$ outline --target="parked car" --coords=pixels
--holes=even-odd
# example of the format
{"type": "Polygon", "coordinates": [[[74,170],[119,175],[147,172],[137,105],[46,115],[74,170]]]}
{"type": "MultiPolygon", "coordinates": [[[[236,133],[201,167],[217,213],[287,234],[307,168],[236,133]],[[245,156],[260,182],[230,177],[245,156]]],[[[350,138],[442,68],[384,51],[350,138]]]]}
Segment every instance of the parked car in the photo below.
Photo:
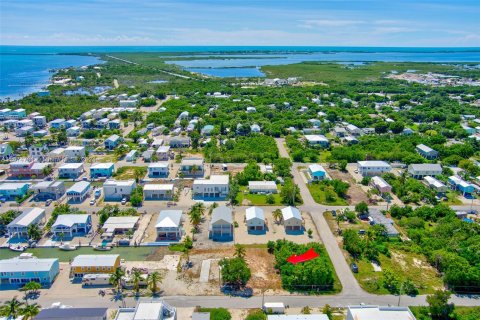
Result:
{"type": "Polygon", "coordinates": [[[45,205],[48,206],[52,203],[53,200],[52,199],[48,199],[45,201],[45,205]]]}
{"type": "Polygon", "coordinates": [[[355,264],[357,263],[353,263],[350,265],[351,267],[352,272],[357,273],[358,273],[358,266],[355,264]]]}
{"type": "Polygon", "coordinates": [[[367,232],[363,229],[361,229],[357,232],[361,235],[363,235],[367,232]]]}
{"type": "Polygon", "coordinates": [[[90,205],[94,206],[93,205],[95,204],[96,200],[95,199],[91,199],[90,201],[90,205]]]}
{"type": "Polygon", "coordinates": [[[333,217],[336,217],[337,215],[336,210],[332,210],[331,213],[333,217]]]}
{"type": "Polygon", "coordinates": [[[126,204],[127,200],[128,199],[124,198],[121,200],[121,204],[124,205],[126,204]]]}

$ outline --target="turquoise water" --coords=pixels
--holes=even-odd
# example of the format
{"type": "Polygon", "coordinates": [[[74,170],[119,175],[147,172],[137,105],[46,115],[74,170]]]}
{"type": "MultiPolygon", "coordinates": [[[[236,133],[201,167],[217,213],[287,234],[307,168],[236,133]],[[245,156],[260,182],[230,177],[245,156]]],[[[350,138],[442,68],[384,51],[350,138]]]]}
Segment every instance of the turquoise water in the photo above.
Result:
{"type": "Polygon", "coordinates": [[[0,46],[0,99],[15,98],[37,91],[49,81],[49,69],[96,64],[100,62],[97,57],[72,55],[74,53],[152,52],[167,52],[185,53],[184,56],[223,55],[226,59],[190,60],[177,61],[171,62],[179,65],[186,69],[220,77],[260,77],[264,75],[256,67],[264,65],[275,65],[295,63],[306,61],[352,61],[356,62],[369,61],[400,61],[423,62],[480,62],[480,48],[413,48],[359,47],[300,47],[278,46],[132,46],[105,47],[91,46],[38,47],[26,46],[0,46]],[[249,59],[238,59],[247,55],[249,59]]]}

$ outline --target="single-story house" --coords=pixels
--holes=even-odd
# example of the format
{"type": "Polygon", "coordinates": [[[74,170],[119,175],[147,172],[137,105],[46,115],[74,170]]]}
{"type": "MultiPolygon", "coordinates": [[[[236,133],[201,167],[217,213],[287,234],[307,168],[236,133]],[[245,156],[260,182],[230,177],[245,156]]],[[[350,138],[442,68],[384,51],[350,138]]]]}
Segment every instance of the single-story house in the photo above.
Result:
{"type": "Polygon", "coordinates": [[[318,181],[323,180],[327,177],[326,170],[321,165],[317,164],[311,164],[313,165],[309,165],[308,170],[309,175],[310,175],[312,181],[318,181]]]}
{"type": "Polygon", "coordinates": [[[416,146],[416,149],[419,154],[425,158],[430,160],[438,157],[438,151],[435,150],[423,144],[420,144],[416,146]]]}
{"type": "Polygon", "coordinates": [[[253,206],[255,207],[250,207],[246,209],[246,213],[245,218],[246,223],[248,232],[253,231],[264,231],[266,228],[266,222],[263,209],[253,206]]]}
{"type": "Polygon", "coordinates": [[[447,192],[447,186],[443,183],[435,178],[430,176],[425,176],[424,179],[428,186],[433,189],[439,194],[443,194],[447,192]]]}
{"type": "Polygon", "coordinates": [[[209,236],[212,240],[217,241],[229,241],[233,240],[233,229],[234,231],[233,223],[233,219],[232,210],[225,206],[220,206],[214,209],[213,208],[209,229],[209,236]]]}
{"type": "Polygon", "coordinates": [[[348,124],[346,127],[346,131],[348,131],[351,135],[356,136],[358,136],[362,134],[362,130],[356,126],[352,124],[348,124]]]}
{"type": "Polygon", "coordinates": [[[285,208],[281,209],[284,226],[286,231],[299,231],[303,230],[303,220],[300,212],[297,208],[289,206],[285,208]]]}
{"type": "Polygon", "coordinates": [[[112,273],[120,266],[120,256],[117,254],[98,254],[96,255],[79,255],[75,257],[71,263],[71,276],[74,276],[76,278],[82,278],[86,274],[112,273]]]}
{"type": "Polygon", "coordinates": [[[436,176],[442,174],[442,168],[440,164],[411,164],[408,168],[408,172],[413,178],[417,179],[421,179],[425,177],[426,176],[436,176]]]}
{"type": "Polygon", "coordinates": [[[373,178],[372,176],[371,182],[372,186],[378,190],[382,195],[385,193],[390,193],[392,190],[392,186],[388,183],[382,178],[378,176],[374,176],[373,178]]]}
{"type": "Polygon", "coordinates": [[[323,147],[329,147],[330,144],[328,139],[323,135],[305,135],[304,137],[310,146],[314,146],[319,145],[323,147]]]}
{"type": "Polygon", "coordinates": [[[64,164],[58,168],[58,174],[59,178],[75,179],[82,175],[84,171],[84,167],[83,163],[68,163],[64,164]]]}
{"type": "Polygon", "coordinates": [[[105,177],[108,178],[112,176],[114,172],[114,163],[95,163],[97,164],[93,164],[90,168],[90,177],[93,178],[105,177]]]}
{"type": "Polygon", "coordinates": [[[56,200],[62,197],[65,193],[65,185],[63,181],[42,181],[31,187],[35,194],[35,198],[41,200],[45,200],[49,199],[56,200]]]}
{"type": "Polygon", "coordinates": [[[145,184],[143,189],[144,199],[145,200],[170,200],[173,198],[174,192],[174,184],[145,184]]]}
{"type": "Polygon", "coordinates": [[[352,136],[349,135],[344,138],[345,143],[348,145],[358,144],[359,142],[359,141],[356,137],[352,136]]]}
{"type": "Polygon", "coordinates": [[[457,190],[461,192],[464,195],[470,194],[474,192],[475,191],[475,187],[471,184],[456,176],[452,176],[448,178],[448,182],[450,186],[453,190],[457,190]]]}
{"type": "Polygon", "coordinates": [[[275,182],[276,181],[249,181],[248,184],[248,188],[250,193],[257,193],[266,194],[277,193],[277,186],[275,182]]]}
{"type": "Polygon", "coordinates": [[[181,226],[182,218],[182,210],[162,210],[159,214],[156,225],[155,226],[157,234],[157,239],[161,240],[165,240],[176,241],[180,240],[182,236],[182,230],[181,226]]]}
{"type": "MultiPolygon", "coordinates": [[[[168,304],[163,300],[155,299],[150,300],[140,300],[134,308],[119,308],[114,320],[172,320],[179,319],[176,315],[176,308],[168,304]]],[[[184,316],[183,319],[187,319],[184,316]]]]}
{"type": "Polygon", "coordinates": [[[381,319],[410,320],[414,320],[416,319],[414,315],[408,307],[402,307],[390,306],[386,307],[378,306],[361,305],[357,306],[348,306],[346,320],[372,320],[381,319]]]}
{"type": "Polygon", "coordinates": [[[30,184],[26,183],[22,183],[18,182],[20,183],[1,183],[0,186],[0,198],[2,198],[6,200],[14,200],[17,198],[21,198],[25,196],[29,190],[30,184]]]}
{"type": "Polygon", "coordinates": [[[91,186],[90,182],[84,181],[79,181],[81,182],[77,182],[69,188],[66,192],[68,201],[71,202],[82,202],[89,196],[90,192],[90,186],[91,186]]]}
{"type": "Polygon", "coordinates": [[[23,210],[23,212],[12,221],[6,227],[9,238],[15,238],[13,237],[22,238],[28,238],[28,228],[32,225],[40,225],[45,219],[46,214],[45,213],[45,209],[39,208],[30,208],[23,210]]]}
{"type": "Polygon", "coordinates": [[[134,231],[138,226],[139,216],[110,216],[105,222],[102,227],[103,232],[102,236],[107,236],[111,235],[112,236],[116,234],[123,234],[129,231],[134,231]]]}
{"type": "Polygon", "coordinates": [[[399,233],[397,229],[396,229],[394,225],[394,221],[392,219],[388,218],[379,211],[381,210],[375,209],[370,209],[369,211],[369,215],[372,219],[373,224],[379,224],[385,226],[387,235],[391,237],[399,235],[399,233]]]}
{"type": "Polygon", "coordinates": [[[203,176],[204,174],[204,159],[202,158],[195,158],[191,157],[193,158],[186,158],[182,159],[179,170],[182,175],[186,176],[203,176]]]}
{"type": "Polygon", "coordinates": [[[193,183],[192,192],[193,198],[208,198],[223,199],[227,197],[229,192],[229,175],[211,175],[209,179],[195,179],[193,183]]]}
{"type": "Polygon", "coordinates": [[[56,148],[47,153],[46,157],[47,157],[49,162],[59,162],[63,160],[65,156],[64,151],[65,153],[65,148],[63,148],[59,147],[61,148],[56,148]]]}
{"type": "Polygon", "coordinates": [[[168,178],[169,174],[169,163],[167,162],[156,162],[154,163],[150,163],[148,166],[148,177],[151,178],[168,178]]]}
{"type": "Polygon", "coordinates": [[[108,180],[103,184],[103,188],[104,196],[105,201],[119,201],[125,198],[129,199],[132,192],[136,187],[136,183],[135,180],[115,180],[111,179],[113,180],[108,180]]]}
{"type": "Polygon", "coordinates": [[[86,235],[90,230],[92,226],[91,215],[89,214],[66,214],[62,215],[59,215],[54,223],[51,227],[51,231],[55,237],[61,238],[62,234],[66,238],[71,238],[76,235],[86,235]]]}
{"type": "Polygon", "coordinates": [[[129,162],[134,162],[132,161],[136,160],[137,156],[137,150],[133,150],[129,151],[125,157],[125,160],[129,162]]]}
{"type": "Polygon", "coordinates": [[[370,176],[381,175],[385,173],[390,172],[391,168],[389,164],[384,161],[358,161],[357,163],[359,175],[360,174],[363,176],[370,176]]]}
{"type": "Polygon", "coordinates": [[[42,287],[47,288],[51,286],[59,272],[59,259],[41,259],[31,256],[31,254],[22,254],[18,257],[0,260],[0,289],[9,289],[20,288],[32,281],[39,283],[42,287]]]}
{"type": "Polygon", "coordinates": [[[346,132],[345,128],[340,127],[336,127],[332,130],[334,131],[334,135],[337,137],[342,138],[346,135],[347,132],[346,132]]]}

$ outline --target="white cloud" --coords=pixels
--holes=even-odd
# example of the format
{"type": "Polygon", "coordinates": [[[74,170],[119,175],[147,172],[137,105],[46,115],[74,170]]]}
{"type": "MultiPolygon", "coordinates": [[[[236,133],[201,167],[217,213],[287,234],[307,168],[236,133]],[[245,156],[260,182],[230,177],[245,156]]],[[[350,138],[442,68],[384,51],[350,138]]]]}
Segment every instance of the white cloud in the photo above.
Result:
{"type": "Polygon", "coordinates": [[[298,26],[306,28],[323,27],[341,27],[352,26],[362,24],[366,22],[359,20],[344,20],[334,19],[330,20],[326,19],[321,19],[319,20],[302,20],[300,25],[298,26]]]}

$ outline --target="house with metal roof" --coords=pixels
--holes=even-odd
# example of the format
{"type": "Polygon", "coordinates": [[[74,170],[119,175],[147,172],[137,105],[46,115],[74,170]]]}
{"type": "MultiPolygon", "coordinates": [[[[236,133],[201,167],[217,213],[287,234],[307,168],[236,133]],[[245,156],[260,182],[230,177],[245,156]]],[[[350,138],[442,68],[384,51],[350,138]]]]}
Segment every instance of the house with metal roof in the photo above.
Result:
{"type": "Polygon", "coordinates": [[[417,320],[413,314],[408,307],[401,307],[389,306],[385,307],[379,306],[360,305],[358,306],[348,306],[347,311],[347,315],[346,320],[407,320],[417,320]]]}
{"type": "Polygon", "coordinates": [[[51,227],[51,231],[54,238],[72,238],[77,235],[82,236],[86,234],[90,231],[92,226],[91,215],[89,214],[64,214],[57,217],[54,223],[51,227]]]}
{"type": "Polygon", "coordinates": [[[379,211],[381,210],[375,209],[370,209],[369,211],[369,215],[372,219],[372,223],[381,225],[385,226],[386,230],[388,236],[398,236],[399,234],[398,230],[396,229],[394,225],[394,221],[392,219],[388,218],[379,211]]]}
{"type": "Polygon", "coordinates": [[[85,158],[86,154],[86,148],[83,146],[70,146],[66,148],[64,152],[65,156],[67,162],[81,162],[78,160],[85,158]]]}
{"type": "Polygon", "coordinates": [[[144,200],[170,200],[173,198],[174,192],[174,184],[145,184],[143,188],[144,200]]]}
{"type": "Polygon", "coordinates": [[[115,149],[122,141],[123,139],[119,136],[117,135],[113,135],[109,137],[104,141],[104,145],[106,149],[111,150],[115,149]]]}
{"type": "Polygon", "coordinates": [[[156,162],[154,163],[150,163],[148,166],[148,177],[151,178],[168,178],[169,174],[169,163],[167,162],[156,162]]]}
{"type": "Polygon", "coordinates": [[[303,231],[303,219],[300,212],[297,208],[290,206],[282,209],[281,208],[283,222],[285,229],[287,232],[292,231],[303,231]]]}
{"type": "Polygon", "coordinates": [[[189,157],[191,158],[183,158],[180,164],[180,168],[179,171],[182,175],[187,176],[194,176],[203,177],[204,173],[204,160],[205,159],[201,158],[189,157]]]}
{"type": "Polygon", "coordinates": [[[156,225],[155,226],[157,234],[157,239],[162,240],[177,241],[181,239],[183,233],[181,225],[182,221],[182,210],[162,210],[159,214],[156,225]]]}
{"type": "Polygon", "coordinates": [[[229,175],[211,175],[209,179],[195,179],[193,183],[192,191],[192,195],[194,199],[215,199],[219,200],[224,199],[228,196],[229,190],[229,175]]]}
{"type": "Polygon", "coordinates": [[[233,217],[232,210],[225,206],[220,206],[214,209],[213,208],[209,229],[209,236],[212,240],[217,241],[229,241],[233,240],[233,217]]]}
{"type": "Polygon", "coordinates": [[[357,164],[358,172],[363,176],[373,176],[377,175],[379,176],[383,174],[391,171],[391,167],[387,162],[383,161],[358,161],[357,164]]]}
{"type": "Polygon", "coordinates": [[[457,176],[451,176],[448,178],[448,182],[452,190],[457,190],[461,192],[464,196],[472,194],[475,190],[475,187],[471,184],[462,179],[457,176]]]}
{"type": "Polygon", "coordinates": [[[245,214],[245,220],[247,227],[248,233],[252,232],[265,231],[266,229],[266,222],[264,212],[261,208],[253,206],[246,209],[245,214]]]}
{"type": "Polygon", "coordinates": [[[302,314],[290,315],[280,314],[276,314],[274,315],[267,315],[267,320],[329,320],[328,316],[325,314],[302,314]]]}
{"type": "Polygon", "coordinates": [[[99,178],[101,177],[108,178],[112,176],[114,172],[114,163],[95,163],[97,164],[93,164],[90,168],[90,177],[93,178],[99,178]]]}
{"type": "Polygon", "coordinates": [[[28,228],[32,225],[39,225],[45,222],[46,213],[45,215],[45,209],[39,208],[30,208],[22,210],[24,211],[6,226],[6,230],[7,228],[7,233],[9,238],[28,238],[28,228]]]}
{"type": "Polygon", "coordinates": [[[75,257],[71,263],[70,267],[70,274],[76,278],[82,278],[86,274],[113,273],[120,265],[120,255],[116,254],[97,254],[95,255],[79,255],[75,257]]]}
{"type": "Polygon", "coordinates": [[[165,161],[169,159],[171,155],[171,150],[170,152],[171,147],[169,146],[159,146],[157,150],[156,151],[156,155],[159,161],[165,161]]]}
{"type": "Polygon", "coordinates": [[[320,181],[326,179],[327,175],[326,171],[323,166],[322,166],[318,164],[313,164],[308,166],[308,172],[311,181],[320,181]]]}
{"type": "Polygon", "coordinates": [[[435,150],[423,144],[420,144],[416,146],[416,149],[419,154],[425,158],[430,160],[435,159],[438,157],[438,151],[435,150]]]}
{"type": "Polygon", "coordinates": [[[442,168],[440,164],[430,164],[426,163],[428,164],[410,164],[408,168],[408,171],[409,175],[416,179],[421,179],[425,177],[426,176],[436,176],[442,174],[442,168]]]}
{"type": "Polygon", "coordinates": [[[167,304],[164,300],[154,299],[149,300],[141,299],[134,308],[119,308],[119,309],[116,315],[115,320],[176,320],[176,308],[167,304]]]}
{"type": "Polygon", "coordinates": [[[84,171],[84,167],[83,163],[65,163],[58,168],[58,174],[59,178],[74,179],[78,178],[82,175],[84,171]]]}
{"type": "Polygon", "coordinates": [[[65,185],[63,181],[42,181],[31,187],[35,194],[34,197],[38,200],[45,200],[49,199],[56,200],[62,197],[65,193],[65,185]]]}
{"type": "Polygon", "coordinates": [[[47,288],[51,286],[59,272],[59,263],[58,259],[41,259],[34,257],[28,253],[24,253],[19,256],[14,258],[0,260],[0,289],[10,289],[21,288],[30,281],[34,281],[42,285],[42,287],[47,288]]]}
{"type": "Polygon", "coordinates": [[[21,182],[17,183],[13,183],[8,182],[10,183],[1,183],[0,186],[0,198],[2,198],[6,200],[7,201],[16,200],[16,198],[21,198],[26,195],[29,189],[30,185],[29,183],[25,183],[21,182]]]}
{"type": "Polygon", "coordinates": [[[47,308],[41,310],[39,314],[33,319],[38,320],[99,320],[108,320],[108,308],[47,308]]]}
{"type": "Polygon", "coordinates": [[[77,182],[68,189],[67,189],[66,193],[68,201],[68,202],[72,202],[76,203],[83,202],[90,194],[91,189],[90,188],[91,185],[90,182],[84,181],[81,181],[77,182]]]}
{"type": "Polygon", "coordinates": [[[318,146],[318,145],[323,147],[328,148],[330,144],[328,139],[323,135],[305,135],[304,137],[307,142],[310,146],[318,146]]]}
{"type": "Polygon", "coordinates": [[[371,185],[379,191],[382,196],[385,193],[390,193],[392,190],[392,186],[382,178],[378,176],[375,176],[371,178],[371,185]]]}
{"type": "Polygon", "coordinates": [[[185,136],[186,137],[172,137],[169,141],[169,146],[172,148],[186,148],[190,147],[191,142],[190,138],[185,136]]]}
{"type": "Polygon", "coordinates": [[[278,192],[277,187],[275,181],[249,181],[248,184],[248,189],[250,193],[270,194],[278,192]]]}
{"type": "Polygon", "coordinates": [[[442,182],[433,177],[429,176],[425,176],[424,179],[425,183],[431,188],[437,192],[437,194],[442,195],[446,193],[448,189],[446,185],[442,182]]]}
{"type": "Polygon", "coordinates": [[[102,227],[103,232],[101,236],[113,236],[117,234],[123,234],[129,231],[135,231],[138,226],[139,216],[110,216],[105,222],[102,227]]]}
{"type": "Polygon", "coordinates": [[[106,181],[103,185],[104,199],[106,201],[119,201],[124,198],[129,199],[132,192],[136,187],[136,183],[134,179],[128,180],[115,180],[111,179],[106,181]]]}

